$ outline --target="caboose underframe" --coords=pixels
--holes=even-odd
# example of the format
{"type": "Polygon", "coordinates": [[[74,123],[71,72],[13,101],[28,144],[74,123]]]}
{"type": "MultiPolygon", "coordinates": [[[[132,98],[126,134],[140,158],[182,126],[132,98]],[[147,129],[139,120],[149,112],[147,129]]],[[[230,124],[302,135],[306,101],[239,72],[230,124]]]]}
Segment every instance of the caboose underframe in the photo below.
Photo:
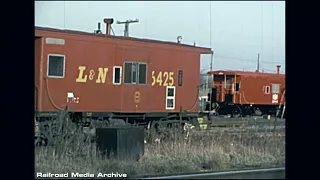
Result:
{"type": "MultiPolygon", "coordinates": [[[[107,120],[110,118],[117,119],[121,119],[129,123],[136,123],[145,124],[151,121],[156,120],[154,121],[161,120],[176,120],[180,118],[181,115],[183,121],[184,120],[189,120],[190,118],[194,118],[199,116],[200,115],[196,112],[192,112],[172,113],[159,112],[147,113],[131,113],[111,112],[68,112],[70,116],[71,119],[75,121],[98,120],[107,120]]],[[[48,119],[56,118],[59,114],[58,110],[53,112],[37,112],[35,113],[38,120],[41,121],[48,119]]]]}

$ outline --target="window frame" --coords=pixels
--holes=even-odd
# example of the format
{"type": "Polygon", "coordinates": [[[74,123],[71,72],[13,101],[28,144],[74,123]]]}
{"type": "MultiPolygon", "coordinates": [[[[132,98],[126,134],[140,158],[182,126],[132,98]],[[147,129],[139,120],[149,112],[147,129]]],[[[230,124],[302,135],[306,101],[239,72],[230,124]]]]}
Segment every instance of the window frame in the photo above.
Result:
{"type": "Polygon", "coordinates": [[[265,86],[264,89],[264,94],[270,94],[271,90],[270,92],[271,88],[270,86],[265,86]],[[267,88],[269,91],[267,93],[267,88]]]}
{"type": "Polygon", "coordinates": [[[65,65],[66,60],[65,55],[61,54],[48,54],[47,59],[47,77],[50,78],[60,78],[60,79],[65,77],[65,68],[66,70],[65,65]],[[49,75],[49,68],[50,56],[63,57],[63,75],[61,76],[55,76],[49,75]]]}
{"type": "Polygon", "coordinates": [[[239,82],[234,82],[233,85],[233,91],[236,92],[240,92],[241,87],[241,83],[239,82]],[[238,91],[236,91],[236,84],[240,84],[239,85],[238,91]]]}
{"type": "Polygon", "coordinates": [[[114,85],[121,85],[122,79],[122,67],[120,66],[113,66],[113,81],[112,81],[114,85]],[[119,76],[120,80],[119,83],[116,83],[115,80],[115,71],[116,73],[115,69],[118,68],[120,69],[120,78],[119,76]]]}
{"type": "Polygon", "coordinates": [[[147,82],[148,78],[147,80],[148,72],[148,63],[142,62],[129,61],[125,61],[123,65],[124,70],[123,72],[123,76],[125,76],[121,79],[123,79],[123,84],[128,85],[147,85],[148,83],[147,84],[148,80],[147,82]],[[139,68],[140,64],[142,64],[146,65],[145,76],[146,83],[142,84],[140,84],[139,77],[139,68]],[[126,64],[131,64],[131,77],[130,82],[125,82],[126,70],[126,64]],[[132,82],[132,77],[133,79],[132,72],[132,65],[134,64],[138,65],[136,67],[136,82],[132,82]]]}
{"type": "Polygon", "coordinates": [[[137,84],[138,82],[138,77],[139,67],[138,63],[134,62],[135,63],[130,63],[132,64],[131,67],[131,83],[129,84],[137,84]],[[134,78],[133,73],[133,68],[134,70],[133,65],[135,65],[136,66],[135,71],[136,73],[135,78],[136,78],[134,83],[133,81],[133,76],[134,78]]]}
{"type": "Polygon", "coordinates": [[[137,71],[138,69],[137,81],[137,85],[147,85],[147,76],[148,72],[147,74],[148,70],[148,64],[143,62],[139,63],[136,64],[138,64],[137,71]],[[139,79],[140,71],[140,64],[142,64],[146,66],[145,73],[145,83],[144,84],[140,84],[140,77],[139,79]]]}
{"type": "Polygon", "coordinates": [[[274,94],[280,94],[281,90],[279,89],[281,89],[281,85],[280,84],[272,83],[271,86],[271,93],[274,94]],[[274,86],[277,85],[278,87],[278,92],[274,92],[276,93],[272,92],[274,91],[274,86]]]}
{"type": "Polygon", "coordinates": [[[124,77],[123,78],[123,84],[127,84],[126,85],[132,84],[132,65],[134,62],[129,61],[125,61],[123,64],[124,71],[123,72],[124,77]],[[126,73],[127,67],[126,69],[126,64],[131,64],[131,68],[130,72],[131,70],[130,75],[131,75],[130,82],[125,82],[126,78],[126,73]]]}
{"type": "Polygon", "coordinates": [[[176,88],[175,86],[166,86],[166,99],[165,104],[166,110],[174,110],[175,108],[175,102],[176,88]],[[168,107],[168,106],[167,100],[169,99],[173,99],[173,107],[168,107]],[[168,92],[169,88],[174,89],[174,91],[173,96],[168,96],[168,92]]]}
{"type": "Polygon", "coordinates": [[[225,78],[225,89],[230,89],[231,91],[233,83],[232,82],[232,77],[228,76],[225,78]]]}
{"type": "Polygon", "coordinates": [[[178,86],[183,86],[183,71],[182,70],[178,70],[178,86]]]}

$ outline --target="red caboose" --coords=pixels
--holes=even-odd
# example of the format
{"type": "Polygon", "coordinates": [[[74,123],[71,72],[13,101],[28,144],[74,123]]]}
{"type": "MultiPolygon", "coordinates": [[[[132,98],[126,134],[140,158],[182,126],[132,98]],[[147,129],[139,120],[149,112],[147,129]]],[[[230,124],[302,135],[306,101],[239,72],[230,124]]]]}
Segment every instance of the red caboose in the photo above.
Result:
{"type": "Polygon", "coordinates": [[[213,75],[213,83],[212,96],[211,100],[213,104],[211,109],[214,109],[220,114],[244,115],[253,114],[259,115],[264,114],[274,114],[276,110],[279,105],[284,105],[285,101],[284,95],[285,91],[285,74],[280,74],[279,71],[280,66],[278,66],[277,73],[250,72],[246,71],[214,71],[207,73],[213,75]]]}
{"type": "Polygon", "coordinates": [[[180,107],[188,111],[183,114],[184,118],[197,116],[198,110],[197,101],[200,72],[200,54],[212,54],[211,49],[185,45],[179,43],[115,36],[99,33],[91,33],[35,27],[35,95],[36,101],[35,109],[37,117],[47,117],[56,114],[57,110],[62,110],[67,106],[73,117],[80,119],[84,118],[103,119],[111,117],[119,119],[137,120],[156,119],[170,116],[174,118],[179,115],[180,107]]]}

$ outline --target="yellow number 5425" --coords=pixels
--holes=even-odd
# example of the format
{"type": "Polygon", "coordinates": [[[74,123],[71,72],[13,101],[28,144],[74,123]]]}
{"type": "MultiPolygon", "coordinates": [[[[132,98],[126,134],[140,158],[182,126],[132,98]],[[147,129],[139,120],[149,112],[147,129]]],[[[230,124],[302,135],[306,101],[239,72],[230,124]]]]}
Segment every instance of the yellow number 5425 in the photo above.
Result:
{"type": "Polygon", "coordinates": [[[172,72],[165,72],[167,71],[163,72],[161,71],[156,75],[155,71],[152,71],[152,85],[153,87],[156,83],[160,85],[158,86],[173,86],[174,84],[174,73],[172,72]]]}

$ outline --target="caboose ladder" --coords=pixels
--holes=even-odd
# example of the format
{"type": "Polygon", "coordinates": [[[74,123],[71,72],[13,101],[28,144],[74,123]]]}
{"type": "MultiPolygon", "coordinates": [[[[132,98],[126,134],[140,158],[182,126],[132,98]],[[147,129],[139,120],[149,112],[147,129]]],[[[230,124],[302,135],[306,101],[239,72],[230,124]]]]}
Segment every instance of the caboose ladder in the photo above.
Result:
{"type": "Polygon", "coordinates": [[[286,106],[286,102],[284,100],[285,94],[285,89],[282,95],[280,105],[282,101],[283,102],[284,102],[284,105],[282,111],[281,120],[282,120],[284,115],[286,106]]]}
{"type": "Polygon", "coordinates": [[[281,107],[281,103],[284,102],[284,106],[282,110],[282,114],[281,119],[282,120],[284,114],[285,108],[285,104],[284,100],[285,94],[285,89],[282,94],[281,101],[280,99],[278,110],[277,109],[274,123],[273,135],[275,132],[276,128],[277,118],[280,112],[281,107]]]}
{"type": "Polygon", "coordinates": [[[284,102],[284,106],[282,110],[282,116],[284,114],[285,106],[284,98],[285,96],[285,89],[282,94],[281,99],[279,103],[279,105],[276,115],[277,117],[279,115],[281,108],[281,103],[284,102]]]}

